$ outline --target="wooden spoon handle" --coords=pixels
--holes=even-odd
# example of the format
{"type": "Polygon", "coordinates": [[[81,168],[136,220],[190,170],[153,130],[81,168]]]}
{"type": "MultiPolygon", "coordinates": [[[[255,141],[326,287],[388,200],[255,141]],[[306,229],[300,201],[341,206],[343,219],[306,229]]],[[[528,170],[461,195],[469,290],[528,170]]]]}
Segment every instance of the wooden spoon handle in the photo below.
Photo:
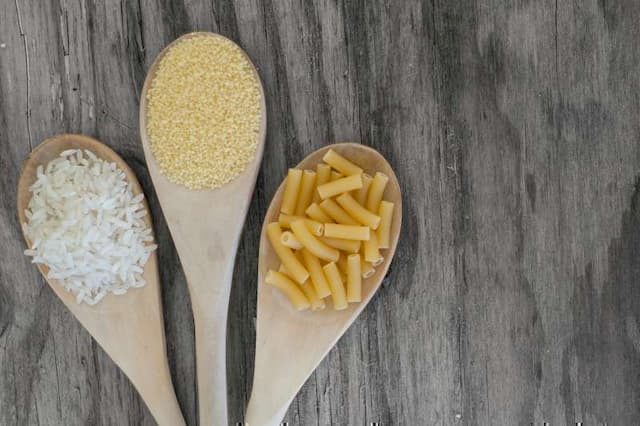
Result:
{"type": "Polygon", "coordinates": [[[203,426],[227,425],[226,344],[226,330],[229,298],[237,245],[237,239],[224,247],[211,248],[190,257],[183,265],[189,285],[194,318],[195,332],[197,386],[199,406],[199,424],[203,426]]]}
{"type": "MultiPolygon", "coordinates": [[[[67,304],[74,314],[105,351],[127,376],[139,393],[154,418],[160,426],[184,426],[185,422],[173,388],[166,352],[165,338],[158,294],[156,303],[131,305],[128,312],[105,319],[104,312],[99,314],[67,304]]],[[[158,293],[157,284],[149,283],[146,288],[133,290],[140,292],[125,296],[132,298],[143,298],[140,293],[145,292],[149,294],[158,293]]],[[[57,293],[65,290],[54,287],[57,293]]]]}
{"type": "Polygon", "coordinates": [[[158,423],[159,426],[182,426],[186,424],[183,418],[182,413],[175,396],[172,388],[163,389],[161,388],[157,388],[148,392],[140,391],[142,397],[154,418],[158,423]]]}
{"type": "Polygon", "coordinates": [[[278,426],[281,424],[288,409],[288,405],[278,408],[255,402],[250,401],[245,417],[245,426],[278,426]]]}
{"type": "Polygon", "coordinates": [[[199,424],[203,426],[228,425],[227,402],[226,366],[226,333],[227,313],[225,304],[224,308],[207,314],[196,314],[194,309],[197,385],[199,407],[199,424]]]}

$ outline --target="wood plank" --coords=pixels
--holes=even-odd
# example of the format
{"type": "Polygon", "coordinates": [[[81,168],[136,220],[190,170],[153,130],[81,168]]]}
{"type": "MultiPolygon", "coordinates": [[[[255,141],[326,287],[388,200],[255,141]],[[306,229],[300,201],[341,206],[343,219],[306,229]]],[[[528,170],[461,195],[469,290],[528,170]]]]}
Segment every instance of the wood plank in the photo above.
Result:
{"type": "Polygon", "coordinates": [[[632,1],[539,2],[379,1],[296,2],[292,1],[185,1],[95,2],[61,0],[40,4],[18,0],[0,4],[0,123],[0,263],[0,424],[153,424],[153,420],[126,379],[50,293],[21,252],[23,247],[15,213],[15,185],[21,164],[30,148],[46,137],[63,131],[88,133],[113,147],[134,169],[149,198],[158,237],[169,356],[177,394],[189,425],[197,421],[192,317],[184,277],[145,168],[137,128],[139,93],[147,69],[161,48],[182,33],[196,29],[218,31],[240,42],[258,66],[267,94],[268,136],[264,160],[238,253],[229,313],[228,368],[230,421],[241,421],[250,390],[255,337],[257,243],[263,215],[287,167],[329,141],[361,140],[381,151],[395,167],[405,194],[404,231],[396,260],[379,294],[307,382],[287,413],[288,424],[471,424],[588,423],[633,424],[640,415],[640,306],[637,279],[640,269],[640,164],[638,23],[640,4],[632,1]]]}

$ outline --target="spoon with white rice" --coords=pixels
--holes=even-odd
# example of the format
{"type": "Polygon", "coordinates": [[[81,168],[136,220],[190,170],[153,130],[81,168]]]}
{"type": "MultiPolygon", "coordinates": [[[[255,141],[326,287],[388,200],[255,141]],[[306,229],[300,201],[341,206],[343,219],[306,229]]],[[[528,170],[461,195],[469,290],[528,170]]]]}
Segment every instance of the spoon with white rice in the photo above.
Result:
{"type": "Polygon", "coordinates": [[[133,383],[158,423],[162,425],[185,425],[184,420],[174,392],[167,361],[157,262],[151,220],[140,184],[127,164],[110,148],[94,139],[81,135],[64,134],[48,139],[35,148],[26,160],[18,183],[17,204],[18,215],[27,243],[25,254],[31,257],[53,291],[133,383]]]}

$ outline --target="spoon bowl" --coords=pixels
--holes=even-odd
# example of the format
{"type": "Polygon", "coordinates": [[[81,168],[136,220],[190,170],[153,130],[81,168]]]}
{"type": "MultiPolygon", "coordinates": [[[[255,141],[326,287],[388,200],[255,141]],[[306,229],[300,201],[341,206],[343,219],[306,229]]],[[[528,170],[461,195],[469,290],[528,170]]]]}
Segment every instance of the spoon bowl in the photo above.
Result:
{"type": "Polygon", "coordinates": [[[394,210],[389,249],[384,251],[385,258],[383,263],[377,267],[373,276],[363,280],[362,302],[350,305],[346,310],[336,311],[329,307],[322,311],[295,311],[278,291],[263,281],[269,269],[277,270],[279,261],[268,240],[265,229],[269,223],[277,221],[285,184],[280,185],[268,209],[262,229],[258,267],[258,287],[255,366],[252,390],[245,421],[248,426],[264,426],[279,425],[287,411],[289,405],[303,384],[321,361],[369,302],[380,286],[387,272],[396,249],[400,232],[402,213],[402,201],[399,183],[391,167],[381,154],[370,148],[356,143],[343,143],[326,146],[309,155],[295,167],[302,169],[314,169],[328,150],[332,149],[358,165],[371,175],[379,171],[390,177],[383,198],[394,203],[394,210]]]}
{"type": "Polygon", "coordinates": [[[220,35],[206,32],[196,32],[184,35],[167,46],[158,56],[148,72],[141,95],[139,120],[142,143],[149,171],[186,277],[193,311],[195,330],[197,386],[199,403],[199,425],[227,425],[226,348],[226,328],[229,298],[235,257],[241,233],[261,162],[266,134],[266,109],[264,92],[257,71],[251,66],[259,86],[261,99],[261,119],[254,158],[241,174],[220,188],[205,190],[192,190],[171,182],[162,174],[151,150],[149,136],[147,132],[147,95],[161,59],[172,46],[187,38],[203,36],[225,38],[220,35]]]}
{"type": "MultiPolygon", "coordinates": [[[[145,287],[129,289],[125,295],[107,294],[97,305],[78,304],[74,295],[66,290],[54,279],[47,278],[49,268],[45,265],[36,265],[53,291],[104,350],[128,377],[140,394],[157,422],[162,425],[185,425],[173,388],[166,353],[165,339],[156,252],[152,252],[144,268],[143,277],[146,282],[145,287]]],[[[18,184],[17,201],[18,216],[21,224],[28,222],[25,213],[31,198],[30,187],[35,181],[37,166],[44,166],[64,151],[70,149],[88,149],[101,159],[114,163],[125,173],[127,181],[132,185],[134,195],[142,193],[142,189],[135,175],[125,162],[110,148],[94,139],[83,135],[64,134],[45,140],[32,151],[24,164],[18,184]]],[[[144,220],[151,227],[151,219],[149,213],[144,220]]],[[[25,236],[27,246],[31,248],[31,241],[25,236]]],[[[145,209],[149,211],[148,204],[143,200],[145,209]]]]}

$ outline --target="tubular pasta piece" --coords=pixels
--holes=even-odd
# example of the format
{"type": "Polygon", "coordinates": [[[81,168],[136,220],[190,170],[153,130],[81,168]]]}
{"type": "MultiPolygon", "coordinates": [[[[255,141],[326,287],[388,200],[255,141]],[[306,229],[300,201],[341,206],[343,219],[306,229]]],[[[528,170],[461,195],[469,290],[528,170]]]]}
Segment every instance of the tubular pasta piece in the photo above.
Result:
{"type": "Polygon", "coordinates": [[[336,198],[337,203],[353,218],[363,225],[369,227],[373,230],[376,230],[380,224],[381,218],[377,215],[368,210],[357,202],[349,193],[344,193],[336,198]]]}
{"type": "Polygon", "coordinates": [[[347,304],[345,289],[341,275],[335,263],[333,261],[322,267],[330,287],[334,309],[339,310],[347,308],[348,302],[347,304]]]}
{"type": "MultiPolygon", "coordinates": [[[[302,220],[291,222],[291,229],[296,237],[307,250],[319,258],[329,261],[336,261],[339,257],[339,251],[323,243],[310,232],[302,220]]],[[[285,262],[285,266],[289,267],[285,262]]]]}
{"type": "Polygon", "coordinates": [[[326,199],[345,192],[359,189],[363,186],[362,175],[360,174],[341,178],[319,186],[317,189],[321,199],[325,200],[326,199]]]}
{"type": "Polygon", "coordinates": [[[301,289],[290,279],[286,275],[269,269],[265,278],[265,283],[272,285],[280,290],[285,294],[296,310],[305,310],[310,308],[311,304],[301,289]]]}
{"type": "Polygon", "coordinates": [[[302,177],[303,171],[301,170],[293,168],[289,170],[285,183],[285,187],[280,212],[287,214],[293,214],[295,210],[302,177]]]}
{"type": "Polygon", "coordinates": [[[274,222],[267,225],[267,235],[272,246],[277,255],[290,273],[296,282],[301,283],[305,282],[310,277],[308,272],[296,257],[291,249],[283,245],[281,241],[282,232],[278,223],[274,222]]]}
{"type": "Polygon", "coordinates": [[[363,170],[355,164],[345,158],[336,152],[332,149],[329,149],[323,157],[323,161],[324,161],[332,167],[344,175],[348,176],[353,175],[361,174],[363,170]]]}

